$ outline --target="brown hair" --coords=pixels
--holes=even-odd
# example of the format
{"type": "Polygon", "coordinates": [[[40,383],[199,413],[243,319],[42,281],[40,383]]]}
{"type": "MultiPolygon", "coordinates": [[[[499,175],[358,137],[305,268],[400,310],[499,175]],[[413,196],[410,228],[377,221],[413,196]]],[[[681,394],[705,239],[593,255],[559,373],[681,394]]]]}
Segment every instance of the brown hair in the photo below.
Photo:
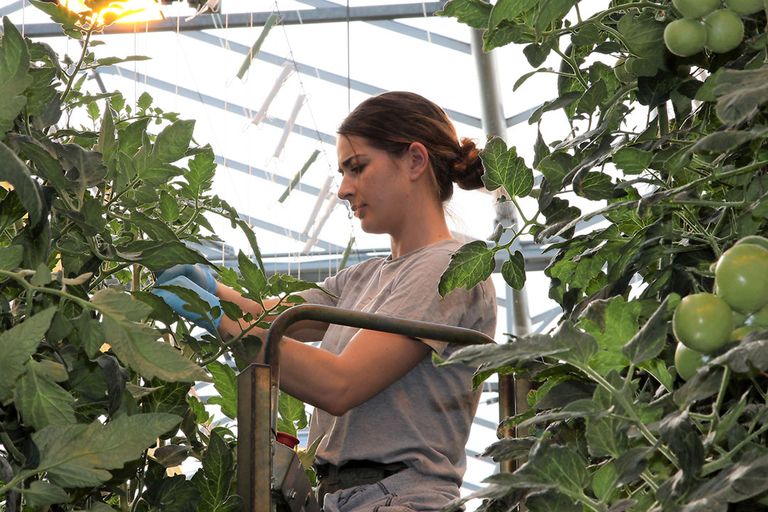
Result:
{"type": "Polygon", "coordinates": [[[337,132],[339,135],[364,137],[372,147],[400,156],[414,142],[420,142],[426,147],[434,173],[440,201],[446,201],[452,197],[454,181],[463,189],[469,190],[484,187],[481,179],[483,169],[478,150],[472,140],[463,137],[459,142],[454,126],[444,111],[434,103],[415,93],[396,91],[382,94],[368,98],[355,108],[342,123],[337,132]]]}

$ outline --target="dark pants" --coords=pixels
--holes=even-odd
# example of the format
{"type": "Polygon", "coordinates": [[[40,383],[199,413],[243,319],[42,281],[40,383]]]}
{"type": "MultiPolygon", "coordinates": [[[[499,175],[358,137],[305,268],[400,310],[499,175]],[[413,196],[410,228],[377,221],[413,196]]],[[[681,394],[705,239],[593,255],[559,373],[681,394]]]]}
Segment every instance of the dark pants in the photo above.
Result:
{"type": "Polygon", "coordinates": [[[400,462],[388,464],[379,463],[368,461],[352,461],[339,467],[329,464],[316,465],[315,467],[319,482],[317,493],[318,501],[322,507],[325,495],[340,490],[358,486],[376,483],[406,468],[405,464],[400,462]]]}

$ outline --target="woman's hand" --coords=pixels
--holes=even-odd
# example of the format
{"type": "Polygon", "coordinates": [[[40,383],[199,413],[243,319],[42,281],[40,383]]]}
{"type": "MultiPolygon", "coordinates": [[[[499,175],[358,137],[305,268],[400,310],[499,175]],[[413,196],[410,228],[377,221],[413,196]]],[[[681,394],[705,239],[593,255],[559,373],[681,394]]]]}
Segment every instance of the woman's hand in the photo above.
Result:
{"type": "MultiPolygon", "coordinates": [[[[150,292],[160,298],[179,315],[214,334],[218,331],[223,315],[220,299],[216,296],[194,282],[189,278],[181,274],[168,279],[165,272],[159,276],[157,286],[150,292]],[[208,304],[208,311],[190,310],[189,305],[190,300],[184,300],[184,295],[191,299],[190,293],[195,294],[199,299],[208,304]]],[[[191,265],[184,265],[184,267],[194,267],[191,265]]]]}
{"type": "Polygon", "coordinates": [[[215,295],[217,287],[217,282],[210,268],[210,267],[200,264],[184,264],[171,267],[159,273],[157,277],[157,284],[162,285],[177,277],[185,277],[208,293],[215,295]]]}

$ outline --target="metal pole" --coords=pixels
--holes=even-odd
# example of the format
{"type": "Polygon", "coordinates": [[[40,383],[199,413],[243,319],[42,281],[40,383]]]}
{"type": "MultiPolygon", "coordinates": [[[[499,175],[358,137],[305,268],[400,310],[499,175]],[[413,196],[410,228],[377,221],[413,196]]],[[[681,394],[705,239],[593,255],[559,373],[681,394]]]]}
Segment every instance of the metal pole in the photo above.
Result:
{"type": "MultiPolygon", "coordinates": [[[[483,51],[482,30],[472,29],[471,40],[472,52],[475,57],[482,107],[482,124],[486,135],[499,137],[506,140],[506,120],[497,79],[495,57],[493,53],[483,51]]],[[[499,376],[499,412],[500,420],[527,410],[527,395],[530,388],[528,380],[509,376],[499,376]]],[[[515,290],[506,284],[507,310],[507,324],[513,334],[519,336],[527,335],[531,329],[526,289],[515,290]]],[[[516,230],[518,225],[515,210],[509,202],[496,202],[496,222],[516,230]]],[[[510,472],[514,470],[513,461],[504,461],[499,469],[503,472],[510,472]]],[[[518,431],[506,434],[520,436],[524,432],[518,431]]]]}

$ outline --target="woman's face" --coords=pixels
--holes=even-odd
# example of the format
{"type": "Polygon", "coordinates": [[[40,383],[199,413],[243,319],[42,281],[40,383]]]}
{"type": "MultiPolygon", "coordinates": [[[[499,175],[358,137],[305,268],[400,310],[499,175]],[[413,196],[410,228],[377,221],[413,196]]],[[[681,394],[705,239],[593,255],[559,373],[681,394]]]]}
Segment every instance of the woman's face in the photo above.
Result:
{"type": "Polygon", "coordinates": [[[342,178],[338,193],[340,199],[348,201],[355,216],[360,219],[362,229],[369,233],[385,233],[396,236],[400,226],[407,218],[408,199],[410,195],[410,183],[403,169],[404,159],[394,156],[387,152],[373,147],[363,137],[342,135],[338,137],[337,148],[339,168],[342,178]]]}

